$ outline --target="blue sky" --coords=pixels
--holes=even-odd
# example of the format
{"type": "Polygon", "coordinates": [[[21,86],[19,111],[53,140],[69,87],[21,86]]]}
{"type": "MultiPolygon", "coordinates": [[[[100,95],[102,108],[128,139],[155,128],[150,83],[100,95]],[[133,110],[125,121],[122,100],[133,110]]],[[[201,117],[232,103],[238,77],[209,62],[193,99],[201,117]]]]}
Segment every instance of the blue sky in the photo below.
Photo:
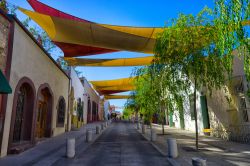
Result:
{"type": "MultiPolygon", "coordinates": [[[[91,0],[39,0],[48,5],[65,12],[75,16],[99,23],[118,25],[136,26],[157,27],[162,27],[170,20],[177,17],[179,13],[190,14],[197,14],[200,10],[206,6],[213,8],[213,0],[142,0],[91,0]]],[[[78,67],[77,69],[81,71],[83,76],[84,76],[89,80],[94,80],[113,79],[129,77],[134,67],[87,67],[78,67]]],[[[91,56],[91,58],[129,58],[143,56],[149,56],[141,53],[127,52],[123,52],[116,53],[97,55],[99,56],[91,56]]],[[[28,3],[24,0],[6,0],[10,3],[27,9],[31,9],[28,3]]],[[[126,100],[110,100],[110,104],[114,104],[117,106],[123,106],[126,100]]],[[[18,18],[24,19],[24,15],[18,12],[18,18]]]]}

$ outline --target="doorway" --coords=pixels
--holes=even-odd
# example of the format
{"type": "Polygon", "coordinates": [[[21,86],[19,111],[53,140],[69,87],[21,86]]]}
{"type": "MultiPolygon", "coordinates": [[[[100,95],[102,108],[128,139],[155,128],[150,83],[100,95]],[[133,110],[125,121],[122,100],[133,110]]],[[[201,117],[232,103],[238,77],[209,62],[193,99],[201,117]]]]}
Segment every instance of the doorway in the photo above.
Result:
{"type": "Polygon", "coordinates": [[[51,128],[52,118],[52,94],[49,88],[47,87],[43,88],[38,92],[38,102],[36,120],[36,138],[39,139],[47,137],[50,137],[52,134],[51,128]]]}

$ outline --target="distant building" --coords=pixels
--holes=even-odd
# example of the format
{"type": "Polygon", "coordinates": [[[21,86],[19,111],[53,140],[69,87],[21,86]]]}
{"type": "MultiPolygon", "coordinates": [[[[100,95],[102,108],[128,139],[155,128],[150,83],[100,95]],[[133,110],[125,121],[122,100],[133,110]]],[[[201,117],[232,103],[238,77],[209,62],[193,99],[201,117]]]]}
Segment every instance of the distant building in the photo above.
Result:
{"type": "Polygon", "coordinates": [[[84,103],[87,103],[85,104],[84,105],[84,110],[86,110],[86,114],[84,114],[84,121],[88,122],[87,123],[96,121],[100,120],[99,113],[99,107],[100,97],[98,93],[97,93],[86,79],[86,78],[83,77],[79,79],[81,80],[81,81],[84,86],[84,93],[83,91],[84,97],[84,103]]]}
{"type": "Polygon", "coordinates": [[[104,118],[105,120],[109,120],[111,116],[110,115],[110,103],[107,99],[104,103],[104,118]]]}

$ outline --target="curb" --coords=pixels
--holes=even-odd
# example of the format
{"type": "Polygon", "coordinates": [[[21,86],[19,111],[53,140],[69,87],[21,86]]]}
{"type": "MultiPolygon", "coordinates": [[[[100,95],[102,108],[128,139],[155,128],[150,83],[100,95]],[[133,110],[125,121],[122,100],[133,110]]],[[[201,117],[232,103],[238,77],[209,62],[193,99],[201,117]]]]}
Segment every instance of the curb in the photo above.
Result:
{"type": "MultiPolygon", "coordinates": [[[[63,148],[64,148],[65,143],[63,143],[59,145],[55,148],[49,151],[34,159],[23,164],[26,165],[31,165],[35,164],[41,160],[45,158],[50,154],[58,151],[63,148]]],[[[88,143],[85,148],[81,149],[80,152],[81,152],[87,148],[95,142],[102,134],[105,130],[103,130],[99,135],[94,138],[92,142],[88,143]]],[[[83,133],[75,137],[75,140],[78,141],[83,137],[87,136],[86,135],[85,130],[90,129],[88,128],[82,130],[83,132],[83,133]]],[[[51,165],[52,165],[61,159],[63,158],[60,158],[58,158],[58,159],[54,161],[51,165]]],[[[78,154],[77,150],[76,153],[76,154],[74,158],[71,159],[75,159],[75,158],[78,154]]],[[[62,157],[66,159],[69,159],[64,156],[65,157],[62,157]]],[[[80,142],[79,147],[81,144],[80,142]]],[[[92,130],[94,130],[93,128],[92,130]]]]}
{"type": "Polygon", "coordinates": [[[173,166],[181,166],[176,160],[171,158],[167,157],[168,156],[167,153],[163,152],[158,146],[151,141],[150,140],[150,139],[140,132],[139,131],[139,129],[138,131],[136,127],[135,126],[136,131],[141,134],[155,149],[163,156],[166,157],[167,161],[173,166]]]}
{"type": "Polygon", "coordinates": [[[76,153],[75,157],[72,159],[75,159],[79,157],[81,153],[82,153],[88,149],[91,145],[95,143],[95,142],[103,133],[104,132],[105,132],[107,128],[111,125],[112,125],[112,123],[106,127],[103,131],[94,138],[91,142],[87,143],[87,144],[84,148],[77,152],[76,153]]]}

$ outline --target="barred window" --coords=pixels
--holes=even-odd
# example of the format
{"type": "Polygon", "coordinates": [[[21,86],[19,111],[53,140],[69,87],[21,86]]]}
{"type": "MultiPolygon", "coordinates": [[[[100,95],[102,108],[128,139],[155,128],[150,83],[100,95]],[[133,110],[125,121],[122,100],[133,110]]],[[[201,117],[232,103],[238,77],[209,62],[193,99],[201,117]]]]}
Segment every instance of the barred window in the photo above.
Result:
{"type": "Polygon", "coordinates": [[[64,126],[65,114],[65,106],[66,108],[65,99],[62,97],[60,97],[58,103],[58,108],[57,106],[58,111],[57,112],[57,126],[62,127],[64,126]]]}

